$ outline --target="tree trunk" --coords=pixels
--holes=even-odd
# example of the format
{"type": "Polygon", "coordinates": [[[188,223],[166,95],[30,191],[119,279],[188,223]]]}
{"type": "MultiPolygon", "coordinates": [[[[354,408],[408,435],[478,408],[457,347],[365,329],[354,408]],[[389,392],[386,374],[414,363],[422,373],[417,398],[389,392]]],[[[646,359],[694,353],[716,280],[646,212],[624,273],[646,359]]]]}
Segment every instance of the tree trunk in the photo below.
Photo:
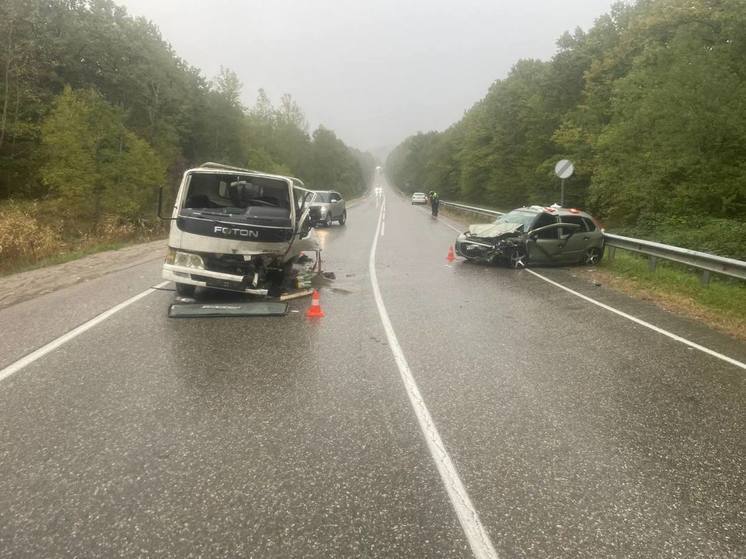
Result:
{"type": "Polygon", "coordinates": [[[10,85],[10,73],[12,60],[13,44],[13,19],[9,23],[9,28],[7,52],[7,56],[5,68],[4,81],[4,96],[2,114],[0,118],[0,148],[1,150],[4,140],[6,127],[10,85]]]}
{"type": "Polygon", "coordinates": [[[20,87],[21,83],[20,74],[17,68],[16,73],[16,94],[14,114],[13,127],[13,131],[11,141],[11,158],[13,158],[14,154],[17,135],[20,101],[20,87]]]}

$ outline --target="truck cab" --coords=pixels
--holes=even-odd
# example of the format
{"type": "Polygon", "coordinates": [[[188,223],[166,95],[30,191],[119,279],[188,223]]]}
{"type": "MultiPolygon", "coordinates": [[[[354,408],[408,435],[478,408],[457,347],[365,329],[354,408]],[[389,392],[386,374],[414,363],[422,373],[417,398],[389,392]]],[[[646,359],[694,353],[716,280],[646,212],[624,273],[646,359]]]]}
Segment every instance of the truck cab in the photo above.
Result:
{"type": "Polygon", "coordinates": [[[266,296],[271,288],[281,286],[294,262],[303,251],[318,251],[318,244],[309,217],[309,207],[315,196],[299,179],[213,163],[206,163],[184,173],[170,216],[169,251],[163,266],[163,278],[174,282],[179,295],[192,296],[197,286],[266,296]]]}

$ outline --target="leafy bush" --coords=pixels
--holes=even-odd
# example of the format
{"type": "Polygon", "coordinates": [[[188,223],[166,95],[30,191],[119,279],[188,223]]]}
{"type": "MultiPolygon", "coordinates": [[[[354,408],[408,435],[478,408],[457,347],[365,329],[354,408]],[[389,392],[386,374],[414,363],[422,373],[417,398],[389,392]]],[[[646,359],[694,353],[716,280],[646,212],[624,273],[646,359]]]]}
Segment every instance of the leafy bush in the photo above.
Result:
{"type": "Polygon", "coordinates": [[[37,202],[23,205],[10,201],[0,206],[0,268],[4,268],[11,263],[19,261],[32,261],[47,257],[58,253],[66,248],[66,244],[61,240],[60,229],[41,222],[36,216],[39,212],[37,202]]]}
{"type": "Polygon", "coordinates": [[[640,218],[636,226],[618,229],[613,231],[623,235],[638,237],[693,250],[716,254],[741,260],[746,260],[746,222],[735,219],[718,218],[701,216],[683,217],[662,216],[658,214],[649,214],[640,218]]]}

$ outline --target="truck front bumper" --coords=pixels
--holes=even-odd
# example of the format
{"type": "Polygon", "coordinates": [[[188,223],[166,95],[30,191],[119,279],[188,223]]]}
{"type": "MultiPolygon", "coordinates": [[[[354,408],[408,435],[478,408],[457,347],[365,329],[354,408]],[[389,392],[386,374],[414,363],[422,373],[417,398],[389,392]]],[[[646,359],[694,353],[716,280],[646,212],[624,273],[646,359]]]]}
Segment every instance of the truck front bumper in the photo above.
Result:
{"type": "Polygon", "coordinates": [[[177,283],[192,285],[214,289],[218,289],[261,296],[265,296],[269,293],[267,289],[261,289],[253,287],[251,283],[252,278],[244,276],[211,271],[210,270],[198,269],[170,264],[164,264],[162,272],[163,279],[177,283]]]}

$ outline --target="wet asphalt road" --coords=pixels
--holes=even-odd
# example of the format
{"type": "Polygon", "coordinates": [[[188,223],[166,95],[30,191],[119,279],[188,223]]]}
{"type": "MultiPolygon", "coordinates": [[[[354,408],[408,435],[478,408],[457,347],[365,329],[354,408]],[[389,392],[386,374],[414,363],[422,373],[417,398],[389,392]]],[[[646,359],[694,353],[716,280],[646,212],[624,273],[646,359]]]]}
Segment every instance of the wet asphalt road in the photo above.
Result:
{"type": "MultiPolygon", "coordinates": [[[[326,319],[310,323],[303,316],[308,300],[291,302],[294,313],[278,318],[170,320],[165,316],[174,292],[156,291],[0,382],[0,557],[473,557],[407,397],[371,291],[367,262],[379,216],[373,196],[350,209],[348,225],[321,230],[326,268],[337,276],[320,290],[326,319]]],[[[746,551],[744,492],[744,371],[598,308],[527,273],[444,260],[455,232],[388,191],[384,233],[379,239],[376,260],[378,281],[391,322],[426,405],[499,557],[743,557],[746,551]]],[[[1,310],[0,368],[160,280],[158,260],[1,310]]],[[[735,359],[746,360],[746,344],[575,278],[573,269],[551,269],[540,274],[735,359]]]]}

